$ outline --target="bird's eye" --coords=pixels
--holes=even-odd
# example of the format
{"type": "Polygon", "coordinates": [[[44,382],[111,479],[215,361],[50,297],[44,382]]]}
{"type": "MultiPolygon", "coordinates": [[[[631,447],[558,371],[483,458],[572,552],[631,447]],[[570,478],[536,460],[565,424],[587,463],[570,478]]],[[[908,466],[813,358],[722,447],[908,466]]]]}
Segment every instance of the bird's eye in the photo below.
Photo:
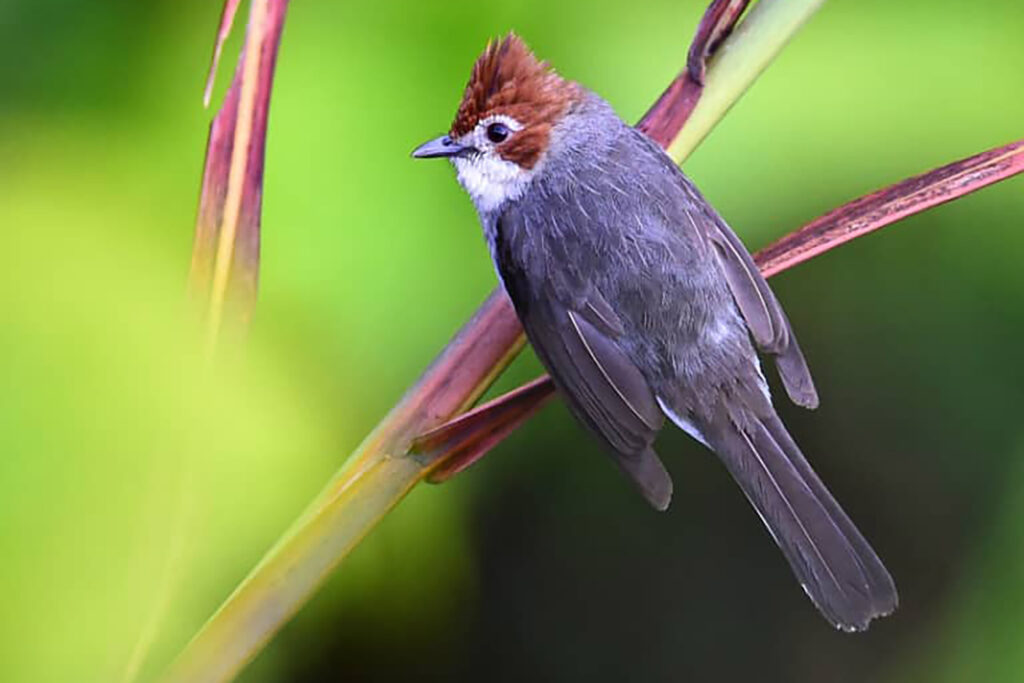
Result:
{"type": "Polygon", "coordinates": [[[504,124],[500,122],[494,122],[489,125],[486,130],[486,134],[488,139],[495,144],[500,143],[507,139],[511,132],[509,128],[504,124]]]}

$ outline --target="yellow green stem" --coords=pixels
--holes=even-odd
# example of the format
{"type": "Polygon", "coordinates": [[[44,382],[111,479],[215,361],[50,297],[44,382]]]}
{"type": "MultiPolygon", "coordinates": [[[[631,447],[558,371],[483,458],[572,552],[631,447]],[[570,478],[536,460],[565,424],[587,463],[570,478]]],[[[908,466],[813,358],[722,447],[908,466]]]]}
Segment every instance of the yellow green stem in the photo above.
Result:
{"type": "MultiPolygon", "coordinates": [[[[445,454],[408,454],[413,437],[438,426],[470,407],[524,345],[521,330],[502,291],[496,291],[443,351],[419,381],[346,462],[330,483],[199,631],[162,679],[169,682],[214,682],[232,679],[308,599],[327,575],[445,454]]],[[[761,0],[719,50],[708,70],[706,88],[689,121],[668,149],[678,162],[689,154],[823,0],[761,0]]],[[[218,257],[218,266],[228,262],[218,257]]]]}
{"type": "Polygon", "coordinates": [[[228,599],[192,642],[163,680],[200,683],[229,680],[258,653],[280,627],[288,621],[322,582],[326,576],[405,495],[425,475],[426,469],[414,459],[378,453],[357,454],[347,469],[346,485],[331,502],[311,515],[262,561],[228,599]]]}
{"type": "Polygon", "coordinates": [[[823,4],[825,0],[762,0],[755,4],[710,60],[706,74],[706,84],[696,105],[682,129],[668,147],[669,154],[680,164],[693,151],[817,9],[823,4]]]}

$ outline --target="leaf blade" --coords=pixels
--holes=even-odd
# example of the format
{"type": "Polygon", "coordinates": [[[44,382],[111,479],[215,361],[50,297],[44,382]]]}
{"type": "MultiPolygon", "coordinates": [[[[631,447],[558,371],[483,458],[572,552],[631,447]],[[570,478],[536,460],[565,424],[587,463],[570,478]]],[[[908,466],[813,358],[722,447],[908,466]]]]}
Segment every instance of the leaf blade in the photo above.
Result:
{"type": "Polygon", "coordinates": [[[226,0],[223,8],[213,53],[208,71],[203,97],[204,108],[209,106],[216,75],[222,51],[223,45],[230,33],[240,0],[226,0]]]}
{"type": "Polygon", "coordinates": [[[958,160],[853,200],[821,216],[756,253],[754,259],[765,276],[769,277],[852,240],[870,233],[910,216],[971,193],[1024,171],[1024,139],[958,160]]]}
{"type": "MultiPolygon", "coordinates": [[[[834,248],[906,218],[1024,172],[1024,139],[950,163],[850,201],[777,240],[752,256],[763,275],[768,278],[834,248]]],[[[506,401],[515,403],[515,409],[521,416],[514,428],[520,427],[534,414],[555,390],[550,377],[543,375],[477,409],[471,424],[463,425],[457,419],[447,424],[447,442],[453,445],[453,452],[447,456],[454,463],[441,469],[445,481],[480,459],[515,430],[501,430],[506,401]],[[495,439],[477,441],[470,457],[458,452],[460,440],[472,443],[477,434],[486,433],[493,428],[495,439]],[[471,458],[464,466],[459,460],[464,457],[471,458]],[[460,427],[466,429],[464,434],[457,433],[460,427]]],[[[432,433],[419,438],[429,439],[432,433]]]]}
{"type": "Polygon", "coordinates": [[[434,465],[427,479],[431,483],[442,483],[466,469],[477,461],[531,417],[554,395],[554,387],[547,377],[541,377],[461,415],[413,440],[411,452],[433,456],[434,465]],[[444,455],[437,457],[438,452],[444,455]]]}
{"type": "Polygon", "coordinates": [[[637,128],[664,147],[668,147],[685,124],[702,93],[706,82],[707,61],[732,31],[750,0],[714,0],[708,7],[699,24],[689,50],[685,67],[666,89],[637,124],[637,128]]]}
{"type": "MultiPolygon", "coordinates": [[[[223,104],[211,123],[200,196],[189,281],[190,294],[200,302],[206,317],[208,356],[213,354],[226,317],[230,317],[244,329],[250,318],[255,302],[258,279],[260,233],[260,214],[270,93],[286,8],[288,0],[256,0],[251,4],[245,44],[234,77],[223,104]]],[[[221,44],[229,29],[238,2],[228,0],[223,12],[211,72],[212,77],[221,44]]]]}
{"type": "MultiPolygon", "coordinates": [[[[498,288],[393,409],[345,463],[321,493],[226,600],[186,648],[163,680],[226,680],[234,676],[314,592],[328,571],[338,564],[379,519],[440,462],[408,452],[415,437],[441,425],[472,406],[487,387],[520,351],[525,342],[517,317],[502,289],[498,288]],[[272,586],[282,590],[268,592],[272,586]]],[[[716,82],[731,75],[712,66],[708,73],[704,92],[715,92],[716,107],[705,111],[702,126],[721,117],[782,45],[765,58],[755,60],[762,66],[740,87],[727,87],[716,82]]],[[[681,141],[677,134],[672,140],[678,162],[703,139],[703,133],[681,141]]],[[[553,391],[543,378],[533,388],[538,396],[553,391]]],[[[783,0],[761,0],[759,6],[785,7],[783,0]]],[[[787,0],[800,5],[819,4],[823,0],[787,0]]],[[[761,42],[753,48],[754,56],[769,43],[761,42]]],[[[436,453],[432,457],[439,460],[445,453],[436,453]]],[[[726,40],[737,41],[736,32],[726,40]]],[[[489,441],[488,449],[500,439],[489,441]]]]}

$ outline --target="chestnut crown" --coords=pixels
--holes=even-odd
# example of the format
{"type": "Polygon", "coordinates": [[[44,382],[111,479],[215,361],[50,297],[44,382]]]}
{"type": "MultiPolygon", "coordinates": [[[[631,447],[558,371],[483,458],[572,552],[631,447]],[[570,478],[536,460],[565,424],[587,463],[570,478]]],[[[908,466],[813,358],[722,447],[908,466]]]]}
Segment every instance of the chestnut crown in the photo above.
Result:
{"type": "Polygon", "coordinates": [[[490,42],[476,61],[449,133],[452,139],[457,140],[469,134],[483,122],[487,122],[486,135],[498,156],[525,169],[532,169],[547,148],[552,128],[564,114],[574,99],[581,96],[579,87],[555,73],[547,62],[539,61],[518,35],[511,32],[503,38],[490,42]]]}

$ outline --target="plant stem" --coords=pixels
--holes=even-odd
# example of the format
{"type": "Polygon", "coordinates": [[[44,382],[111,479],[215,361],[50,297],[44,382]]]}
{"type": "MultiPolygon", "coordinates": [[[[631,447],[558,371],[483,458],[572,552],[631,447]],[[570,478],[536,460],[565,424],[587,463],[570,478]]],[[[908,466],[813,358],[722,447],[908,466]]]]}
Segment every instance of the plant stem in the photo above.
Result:
{"type": "Polygon", "coordinates": [[[242,71],[241,89],[239,109],[240,116],[235,129],[224,214],[219,234],[215,260],[207,325],[207,355],[212,357],[219,337],[222,321],[239,220],[242,208],[242,198],[253,127],[253,112],[256,101],[258,85],[257,78],[268,10],[265,0],[254,0],[251,6],[242,71]]]}
{"type": "Polygon", "coordinates": [[[668,152],[680,164],[699,144],[816,10],[823,4],[825,0],[762,0],[755,4],[710,60],[707,68],[706,84],[697,103],[682,129],[668,147],[668,152]]]}
{"type": "Polygon", "coordinates": [[[360,453],[344,467],[345,484],[330,501],[312,514],[263,560],[229,598],[192,642],[164,680],[197,683],[229,680],[256,655],[274,634],[306,601],[332,569],[405,495],[426,473],[424,466],[415,459],[369,451],[360,453]]]}
{"type": "Polygon", "coordinates": [[[311,505],[241,583],[192,640],[162,680],[194,683],[229,680],[260,651],[273,634],[306,602],[325,577],[406,493],[430,472],[444,452],[412,457],[407,453],[414,437],[443,423],[472,406],[524,345],[521,329],[504,292],[496,291],[490,296],[395,407],[357,449],[311,505]]]}
{"type": "MultiPolygon", "coordinates": [[[[520,325],[503,291],[496,289],[406,395],[348,460],[327,487],[193,638],[162,680],[166,681],[212,682],[232,679],[310,597],[326,576],[412,487],[427,475],[446,453],[409,454],[411,440],[470,408],[525,344],[520,325]]],[[[707,75],[707,81],[695,115],[706,97],[714,101],[701,111],[698,133],[688,134],[689,123],[672,143],[670,153],[679,162],[690,152],[823,0],[760,0],[756,30],[743,30],[753,12],[723,44],[707,75]],[[766,36],[765,31],[779,31],[780,35],[766,36]],[[730,84],[727,79],[741,79],[742,83],[730,84]]]]}

